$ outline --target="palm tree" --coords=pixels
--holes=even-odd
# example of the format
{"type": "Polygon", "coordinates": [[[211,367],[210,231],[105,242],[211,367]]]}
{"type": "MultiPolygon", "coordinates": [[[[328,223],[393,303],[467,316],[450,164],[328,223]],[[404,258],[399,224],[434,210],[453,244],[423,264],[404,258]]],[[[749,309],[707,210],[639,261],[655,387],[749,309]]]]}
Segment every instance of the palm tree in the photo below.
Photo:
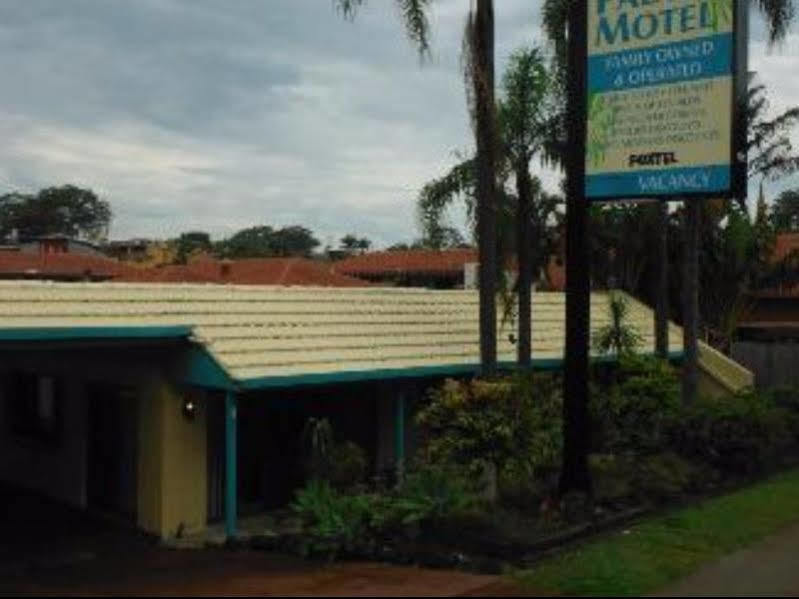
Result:
{"type": "MultiPolygon", "coordinates": [[[[540,48],[526,47],[513,52],[502,81],[503,96],[497,106],[501,154],[498,158],[496,182],[499,238],[497,242],[498,268],[503,265],[511,245],[515,245],[518,258],[519,277],[516,283],[519,310],[517,351],[519,366],[529,367],[531,363],[531,287],[533,274],[539,271],[552,253],[554,241],[545,229],[560,199],[544,192],[538,179],[530,176],[530,160],[543,148],[546,121],[550,108],[548,101],[548,80],[545,60],[540,48]],[[508,191],[506,183],[512,173],[515,179],[516,195],[508,191]],[[508,230],[515,223],[516,231],[508,230]]],[[[474,217],[476,204],[476,159],[467,157],[450,170],[448,174],[425,185],[420,194],[418,206],[421,224],[426,237],[432,238],[443,228],[444,209],[460,196],[465,200],[468,214],[474,217]]],[[[504,293],[507,305],[513,302],[504,293]]],[[[500,286],[505,292],[504,281],[500,281],[500,286]]]]}
{"type": "Polygon", "coordinates": [[[545,129],[546,105],[549,87],[544,57],[537,47],[519,49],[511,55],[503,80],[504,97],[499,104],[499,117],[506,154],[515,174],[518,203],[517,218],[517,250],[519,275],[517,283],[519,316],[518,321],[517,361],[520,367],[528,367],[532,364],[531,348],[531,289],[533,270],[533,259],[530,242],[534,195],[533,180],[530,174],[530,162],[542,148],[545,129]]]}
{"type": "MultiPolygon", "coordinates": [[[[471,109],[476,144],[478,248],[479,255],[480,333],[481,368],[484,375],[493,375],[496,371],[496,297],[497,279],[496,256],[496,199],[495,178],[497,143],[494,92],[494,23],[493,0],[474,0],[475,8],[469,10],[464,36],[464,61],[467,84],[467,99],[471,109]]],[[[434,0],[395,0],[401,13],[408,37],[417,47],[423,59],[429,52],[430,27],[427,12],[434,0]]],[[[353,18],[366,0],[334,0],[334,5],[347,18],[353,18]]]]}

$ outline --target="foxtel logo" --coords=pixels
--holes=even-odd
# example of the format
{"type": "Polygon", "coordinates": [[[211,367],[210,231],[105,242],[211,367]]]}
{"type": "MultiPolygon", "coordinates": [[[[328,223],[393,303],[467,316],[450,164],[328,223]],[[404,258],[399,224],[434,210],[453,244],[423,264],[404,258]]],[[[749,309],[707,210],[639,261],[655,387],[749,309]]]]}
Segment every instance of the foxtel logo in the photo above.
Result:
{"type": "Polygon", "coordinates": [[[644,166],[660,166],[678,164],[678,161],[674,152],[651,152],[653,153],[637,154],[631,154],[629,157],[629,167],[644,166]]]}

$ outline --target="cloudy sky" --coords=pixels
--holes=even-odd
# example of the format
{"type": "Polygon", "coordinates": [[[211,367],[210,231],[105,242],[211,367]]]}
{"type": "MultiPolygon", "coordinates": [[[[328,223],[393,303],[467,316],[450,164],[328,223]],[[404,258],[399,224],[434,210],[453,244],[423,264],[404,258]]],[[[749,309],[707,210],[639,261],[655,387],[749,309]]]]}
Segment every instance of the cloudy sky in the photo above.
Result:
{"type": "MultiPolygon", "coordinates": [[[[205,229],[218,238],[251,224],[302,224],[314,230],[323,243],[333,243],[347,231],[367,236],[380,246],[417,237],[413,203],[423,182],[443,173],[455,160],[454,153],[472,147],[459,66],[461,32],[470,0],[437,0],[434,4],[432,61],[422,66],[400,27],[393,1],[370,0],[354,23],[345,22],[333,10],[332,0],[0,0],[0,194],[10,190],[33,191],[48,185],[71,183],[90,187],[110,201],[115,215],[112,238],[170,236],[189,229],[205,229]]],[[[799,34],[768,54],[759,23],[754,24],[750,63],[770,88],[775,109],[799,102],[799,34]]],[[[541,41],[538,0],[496,0],[498,69],[514,47],[541,41]]],[[[547,186],[556,186],[557,173],[542,173],[547,186]]],[[[797,181],[771,185],[770,193],[797,181]]]]}

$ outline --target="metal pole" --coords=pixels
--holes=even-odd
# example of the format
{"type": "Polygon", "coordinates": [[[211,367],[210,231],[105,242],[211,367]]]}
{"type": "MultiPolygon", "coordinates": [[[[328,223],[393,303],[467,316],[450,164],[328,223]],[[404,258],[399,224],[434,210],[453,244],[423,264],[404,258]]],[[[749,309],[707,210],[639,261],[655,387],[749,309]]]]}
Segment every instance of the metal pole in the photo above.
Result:
{"type": "Polygon", "coordinates": [[[237,520],[237,401],[235,395],[232,391],[227,391],[225,399],[225,448],[226,462],[225,479],[226,483],[225,492],[225,528],[228,541],[236,536],[237,520]]]}
{"type": "Polygon", "coordinates": [[[591,494],[591,484],[587,461],[590,444],[590,430],[588,416],[589,388],[590,282],[590,259],[588,210],[585,194],[585,148],[587,121],[586,108],[587,32],[587,4],[582,0],[571,0],[569,4],[568,56],[568,133],[566,162],[567,176],[566,289],[566,342],[563,413],[564,417],[564,447],[560,486],[560,494],[576,491],[591,494]]]}
{"type": "Polygon", "coordinates": [[[699,313],[698,296],[699,278],[698,274],[699,244],[699,235],[701,212],[700,199],[684,200],[684,223],[685,241],[683,295],[683,332],[684,354],[682,390],[683,394],[683,403],[688,405],[694,402],[697,396],[698,384],[698,327],[699,313]]]}
{"type": "Polygon", "coordinates": [[[657,208],[657,253],[655,307],[655,345],[656,355],[663,359],[668,359],[669,350],[668,327],[669,297],[668,274],[668,200],[659,200],[657,208]]]}

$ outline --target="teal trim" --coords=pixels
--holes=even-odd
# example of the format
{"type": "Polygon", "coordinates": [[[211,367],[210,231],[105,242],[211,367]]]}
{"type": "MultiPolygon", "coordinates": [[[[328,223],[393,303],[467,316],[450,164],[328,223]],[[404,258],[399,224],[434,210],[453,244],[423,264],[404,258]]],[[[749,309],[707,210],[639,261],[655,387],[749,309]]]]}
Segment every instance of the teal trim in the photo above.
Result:
{"type": "Polygon", "coordinates": [[[348,371],[288,376],[263,377],[243,380],[239,382],[242,390],[251,390],[297,386],[330,384],[372,381],[403,378],[418,378],[448,376],[469,375],[477,374],[481,368],[476,364],[453,365],[399,369],[382,369],[359,371],[348,371]]]}
{"type": "Polygon", "coordinates": [[[188,326],[124,326],[122,327],[46,327],[6,328],[0,329],[0,341],[50,341],[124,339],[164,339],[185,338],[191,336],[192,328],[188,326]]]}
{"type": "MultiPolygon", "coordinates": [[[[328,373],[319,373],[289,376],[260,377],[238,381],[240,391],[252,391],[261,389],[280,388],[299,386],[323,385],[407,378],[430,378],[452,376],[466,376],[480,374],[480,364],[454,364],[450,365],[396,369],[379,369],[364,371],[344,371],[328,373]]],[[[541,371],[557,371],[563,368],[563,358],[533,359],[531,369],[541,371]]],[[[497,367],[502,371],[514,371],[520,369],[515,362],[500,362],[497,367]]],[[[593,357],[591,363],[612,363],[618,359],[612,355],[593,357]]],[[[682,359],[683,351],[669,353],[669,359],[673,361],[682,359]]]]}
{"type": "Polygon", "coordinates": [[[404,477],[405,451],[405,400],[404,391],[400,391],[395,400],[395,455],[397,480],[400,484],[404,477]]]}
{"type": "Polygon", "coordinates": [[[235,538],[237,529],[237,402],[235,395],[232,391],[227,391],[225,399],[225,455],[226,459],[225,482],[225,502],[224,506],[226,535],[228,540],[235,538]]]}
{"type": "Polygon", "coordinates": [[[187,384],[222,390],[236,390],[236,382],[229,376],[227,372],[204,346],[198,345],[193,345],[186,351],[181,353],[176,366],[175,378],[187,384]]]}

